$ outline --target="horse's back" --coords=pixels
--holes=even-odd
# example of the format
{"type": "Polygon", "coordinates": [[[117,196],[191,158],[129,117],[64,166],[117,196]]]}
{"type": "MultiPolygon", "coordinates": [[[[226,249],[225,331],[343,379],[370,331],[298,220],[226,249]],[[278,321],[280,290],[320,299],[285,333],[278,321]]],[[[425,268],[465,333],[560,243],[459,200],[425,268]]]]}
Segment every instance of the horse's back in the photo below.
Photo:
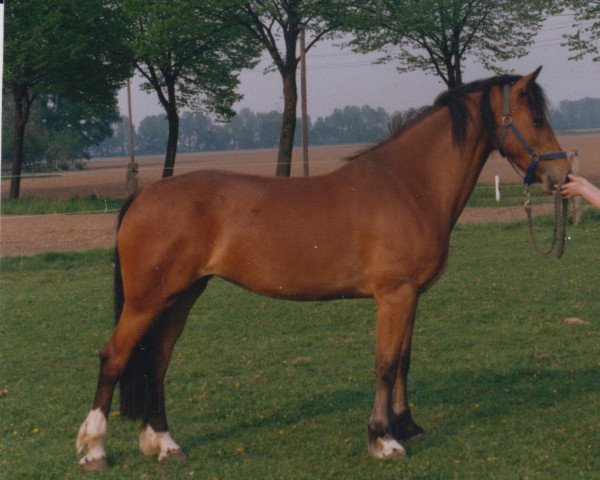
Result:
{"type": "Polygon", "coordinates": [[[119,237],[119,251],[129,250],[137,259],[141,256],[160,267],[164,262],[185,277],[219,275],[259,293],[274,297],[308,299],[347,296],[371,296],[380,278],[394,271],[398,278],[416,278],[412,258],[420,258],[427,242],[422,239],[427,234],[411,209],[406,209],[394,196],[396,192],[369,176],[369,172],[351,166],[323,176],[287,178],[253,176],[214,171],[201,171],[166,179],[142,190],[125,216],[119,237]]]}
{"type": "Polygon", "coordinates": [[[339,189],[331,176],[286,179],[234,174],[216,171],[202,171],[170,178],[141,190],[124,218],[119,234],[119,251],[161,266],[167,256],[169,265],[179,264],[187,276],[219,275],[255,291],[271,296],[289,298],[318,298],[343,295],[360,296],[368,294],[366,286],[350,286],[364,283],[358,243],[371,234],[366,227],[361,228],[351,198],[344,190],[353,191],[350,186],[339,189]]]}

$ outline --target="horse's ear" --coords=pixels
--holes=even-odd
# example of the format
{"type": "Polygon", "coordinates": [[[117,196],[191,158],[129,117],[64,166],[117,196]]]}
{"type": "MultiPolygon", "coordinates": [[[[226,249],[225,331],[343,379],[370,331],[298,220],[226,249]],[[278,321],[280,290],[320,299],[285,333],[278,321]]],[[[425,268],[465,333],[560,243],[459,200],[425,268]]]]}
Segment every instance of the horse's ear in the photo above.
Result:
{"type": "Polygon", "coordinates": [[[531,89],[535,82],[543,66],[539,66],[536,70],[529,74],[524,76],[514,84],[518,87],[517,91],[521,93],[526,93],[531,91],[531,89]]]}
{"type": "Polygon", "coordinates": [[[543,66],[541,64],[535,71],[530,74],[530,83],[535,81],[537,77],[541,71],[543,66]]]}

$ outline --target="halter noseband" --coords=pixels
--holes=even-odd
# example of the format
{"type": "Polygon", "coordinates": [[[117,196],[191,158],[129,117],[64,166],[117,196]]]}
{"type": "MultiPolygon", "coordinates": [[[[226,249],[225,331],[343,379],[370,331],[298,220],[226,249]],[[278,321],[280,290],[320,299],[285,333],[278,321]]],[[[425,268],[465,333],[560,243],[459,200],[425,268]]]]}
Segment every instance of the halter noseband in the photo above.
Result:
{"type": "Polygon", "coordinates": [[[508,130],[512,131],[514,135],[522,146],[526,149],[530,156],[530,163],[523,178],[525,184],[529,186],[534,182],[533,177],[538,161],[558,159],[559,158],[567,158],[568,154],[564,151],[560,151],[551,153],[540,154],[530,146],[514,125],[512,119],[510,112],[510,84],[503,84],[503,108],[502,127],[503,125],[502,137],[499,149],[501,155],[507,158],[514,167],[513,161],[505,153],[503,149],[504,142],[507,136],[508,130]]]}

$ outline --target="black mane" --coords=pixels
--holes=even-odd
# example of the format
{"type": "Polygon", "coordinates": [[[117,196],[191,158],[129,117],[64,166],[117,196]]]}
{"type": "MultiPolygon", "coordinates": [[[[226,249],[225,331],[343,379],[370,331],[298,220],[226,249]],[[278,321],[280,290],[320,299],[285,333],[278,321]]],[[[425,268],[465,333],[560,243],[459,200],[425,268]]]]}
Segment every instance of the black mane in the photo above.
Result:
{"type": "MultiPolygon", "coordinates": [[[[507,84],[512,85],[523,76],[506,74],[466,84],[440,94],[434,102],[434,107],[449,107],[452,121],[453,137],[455,143],[464,144],[470,115],[465,103],[465,97],[469,94],[476,92],[482,92],[479,108],[480,120],[485,129],[486,144],[489,146],[493,141],[497,126],[490,102],[490,95],[492,88],[507,84]]],[[[545,117],[547,110],[547,100],[541,87],[535,81],[527,94],[528,103],[534,117],[545,117]]]]}
{"type": "MultiPolygon", "coordinates": [[[[466,97],[470,94],[476,92],[482,92],[479,108],[479,112],[481,123],[485,128],[484,137],[485,144],[491,151],[494,147],[494,141],[497,125],[491,105],[490,96],[492,88],[507,84],[511,85],[523,77],[519,75],[506,74],[465,84],[441,93],[435,100],[432,106],[423,107],[417,110],[412,109],[412,114],[400,114],[391,121],[392,131],[388,138],[362,152],[348,158],[351,160],[384,144],[400,136],[407,130],[435,111],[447,107],[451,116],[453,140],[456,144],[463,145],[466,139],[468,125],[472,118],[466,104],[466,97]]],[[[547,100],[541,87],[535,81],[527,94],[528,103],[534,117],[545,118],[547,110],[547,100]]]]}

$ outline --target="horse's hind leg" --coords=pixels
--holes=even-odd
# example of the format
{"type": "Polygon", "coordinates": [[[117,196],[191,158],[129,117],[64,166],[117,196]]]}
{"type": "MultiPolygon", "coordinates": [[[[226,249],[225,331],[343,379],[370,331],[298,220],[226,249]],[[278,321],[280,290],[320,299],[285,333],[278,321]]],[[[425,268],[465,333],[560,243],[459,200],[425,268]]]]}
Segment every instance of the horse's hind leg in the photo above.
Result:
{"type": "Polygon", "coordinates": [[[144,415],[142,427],[139,438],[141,451],[147,455],[158,455],[158,461],[173,460],[182,460],[186,458],[179,445],[173,441],[170,435],[166,415],[164,389],[164,380],[174,346],[184,327],[190,311],[197,298],[204,290],[208,282],[208,277],[201,280],[178,298],[175,303],[162,314],[157,322],[153,327],[153,333],[150,347],[153,353],[154,363],[149,388],[150,395],[149,404],[144,415]]]}
{"type": "Polygon", "coordinates": [[[162,302],[149,303],[144,309],[135,307],[126,302],[119,321],[111,337],[100,353],[101,363],[96,393],[92,408],[86,419],[81,426],[77,437],[76,446],[79,454],[87,447],[87,453],[79,462],[87,470],[103,470],[107,468],[104,446],[104,439],[107,427],[107,421],[110,410],[114,389],[129,359],[134,348],[142,338],[164,306],[162,302]]]}

